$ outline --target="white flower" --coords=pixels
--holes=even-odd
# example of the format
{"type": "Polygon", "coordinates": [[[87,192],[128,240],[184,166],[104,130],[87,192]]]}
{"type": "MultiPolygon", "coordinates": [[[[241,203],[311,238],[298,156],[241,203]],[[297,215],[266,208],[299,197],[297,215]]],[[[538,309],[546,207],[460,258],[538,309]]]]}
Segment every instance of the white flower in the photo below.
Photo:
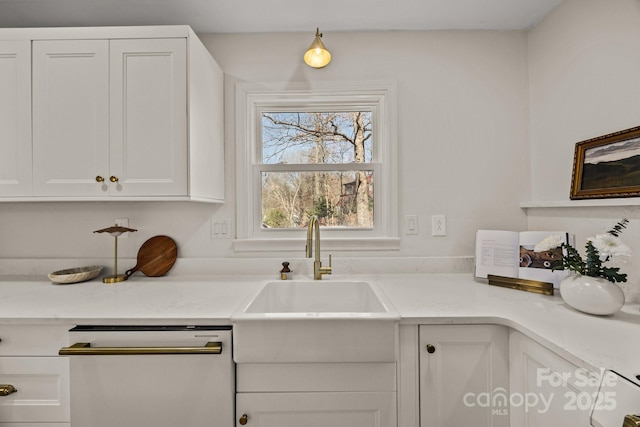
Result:
{"type": "Polygon", "coordinates": [[[623,256],[631,256],[631,250],[620,238],[608,233],[604,234],[598,234],[594,237],[586,239],[591,242],[595,249],[599,252],[601,261],[605,261],[612,257],[623,256]]]}
{"type": "Polygon", "coordinates": [[[560,247],[565,241],[564,236],[555,234],[557,235],[550,235],[540,242],[534,247],[534,252],[542,252],[554,249],[560,247]]]}

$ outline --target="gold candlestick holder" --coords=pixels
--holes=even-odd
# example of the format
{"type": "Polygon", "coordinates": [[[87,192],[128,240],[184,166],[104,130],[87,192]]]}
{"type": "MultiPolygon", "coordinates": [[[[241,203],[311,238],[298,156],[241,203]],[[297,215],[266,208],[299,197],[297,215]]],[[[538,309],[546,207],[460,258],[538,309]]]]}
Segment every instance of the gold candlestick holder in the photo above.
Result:
{"type": "Polygon", "coordinates": [[[115,242],[114,249],[114,274],[103,278],[103,283],[116,283],[124,281],[128,279],[128,276],[125,274],[118,274],[118,268],[117,264],[118,258],[118,237],[126,232],[134,232],[138,230],[120,226],[116,225],[106,228],[99,230],[94,231],[94,233],[107,233],[114,237],[115,242]]]}

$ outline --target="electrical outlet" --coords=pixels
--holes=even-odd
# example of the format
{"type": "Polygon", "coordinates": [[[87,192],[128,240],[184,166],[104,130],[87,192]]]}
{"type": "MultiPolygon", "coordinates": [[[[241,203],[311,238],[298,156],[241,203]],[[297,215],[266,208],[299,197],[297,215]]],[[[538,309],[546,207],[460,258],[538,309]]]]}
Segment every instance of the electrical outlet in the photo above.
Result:
{"type": "MultiPolygon", "coordinates": [[[[123,227],[129,228],[129,219],[127,218],[122,218],[118,219],[114,220],[115,225],[123,227]]],[[[130,233],[122,233],[119,237],[119,239],[123,239],[128,238],[128,237],[130,233]]]]}
{"type": "Polygon", "coordinates": [[[446,220],[445,215],[432,215],[432,236],[446,236],[446,220]]]}
{"type": "Polygon", "coordinates": [[[211,239],[227,239],[231,238],[232,230],[232,220],[227,220],[211,219],[211,239]]]}

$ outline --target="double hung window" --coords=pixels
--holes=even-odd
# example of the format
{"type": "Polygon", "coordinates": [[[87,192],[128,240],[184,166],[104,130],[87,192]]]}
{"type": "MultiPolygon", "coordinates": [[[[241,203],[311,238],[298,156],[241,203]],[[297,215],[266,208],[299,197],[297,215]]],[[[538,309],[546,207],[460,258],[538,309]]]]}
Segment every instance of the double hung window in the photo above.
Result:
{"type": "Polygon", "coordinates": [[[299,241],[311,215],[316,215],[323,230],[323,240],[340,239],[342,248],[388,249],[397,244],[396,226],[395,149],[394,130],[395,101],[393,84],[361,84],[339,85],[333,84],[314,89],[301,87],[281,89],[259,85],[238,85],[236,97],[237,111],[236,118],[238,213],[238,238],[235,249],[255,250],[280,248],[287,249],[292,239],[299,241]]]}

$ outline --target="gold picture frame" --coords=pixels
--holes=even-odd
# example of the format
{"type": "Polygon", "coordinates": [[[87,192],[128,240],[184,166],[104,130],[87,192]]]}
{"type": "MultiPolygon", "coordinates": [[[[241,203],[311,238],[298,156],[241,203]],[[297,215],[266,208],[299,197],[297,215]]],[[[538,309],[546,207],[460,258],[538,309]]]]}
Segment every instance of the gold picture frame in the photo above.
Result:
{"type": "Polygon", "coordinates": [[[582,141],[576,143],[574,157],[570,197],[572,199],[588,199],[636,197],[640,196],[640,126],[582,141]]]}

